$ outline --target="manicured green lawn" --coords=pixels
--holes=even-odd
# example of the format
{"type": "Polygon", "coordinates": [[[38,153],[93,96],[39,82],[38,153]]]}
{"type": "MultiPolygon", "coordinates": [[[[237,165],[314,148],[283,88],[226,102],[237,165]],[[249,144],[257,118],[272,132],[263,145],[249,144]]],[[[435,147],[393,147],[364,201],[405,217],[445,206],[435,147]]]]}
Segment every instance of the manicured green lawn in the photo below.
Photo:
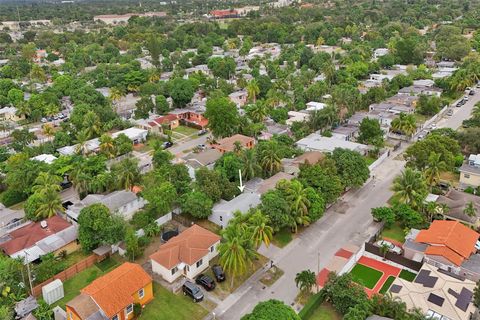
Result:
{"type": "Polygon", "coordinates": [[[374,158],[373,158],[369,156],[364,156],[364,158],[368,166],[369,166],[378,159],[374,158]]]}
{"type": "Polygon", "coordinates": [[[416,275],[416,274],[407,270],[402,270],[399,275],[400,278],[411,282],[415,279],[416,275]]]}
{"type": "Polygon", "coordinates": [[[312,315],[307,319],[310,320],[338,320],[342,319],[341,315],[328,303],[323,303],[318,307],[312,315]]]}
{"type": "Polygon", "coordinates": [[[109,258],[103,262],[101,270],[98,265],[94,265],[77,274],[73,277],[69,279],[64,282],[64,291],[65,295],[64,298],[55,303],[64,309],[65,309],[65,304],[79,294],[81,289],[82,289],[96,279],[101,276],[115,268],[119,264],[113,258],[109,258]],[[106,264],[110,264],[107,269],[106,264]],[[105,266],[105,268],[102,267],[105,266]]]}
{"type": "Polygon", "coordinates": [[[293,239],[292,234],[292,233],[289,228],[285,228],[274,234],[272,241],[273,244],[281,248],[283,248],[285,246],[293,239]]]}
{"type": "Polygon", "coordinates": [[[381,278],[382,274],[380,271],[371,268],[360,264],[357,264],[352,270],[350,274],[351,274],[353,281],[354,281],[359,284],[366,287],[366,288],[373,289],[380,278],[381,278]]]}
{"type": "Polygon", "coordinates": [[[404,231],[401,226],[397,223],[393,223],[390,227],[384,229],[381,234],[381,237],[389,238],[393,240],[399,241],[400,243],[404,243],[405,239],[405,235],[404,231]]]}
{"type": "Polygon", "coordinates": [[[176,295],[154,282],[153,290],[154,288],[154,300],[147,305],[138,319],[145,320],[199,320],[204,318],[209,312],[199,304],[192,301],[192,299],[181,294],[176,295]]]}
{"type": "Polygon", "coordinates": [[[185,135],[190,136],[198,133],[199,130],[197,129],[185,126],[180,126],[176,128],[172,131],[185,135]]]}
{"type": "Polygon", "coordinates": [[[384,294],[387,292],[391,285],[394,281],[396,277],[392,276],[389,276],[380,290],[379,293],[384,294]]]}

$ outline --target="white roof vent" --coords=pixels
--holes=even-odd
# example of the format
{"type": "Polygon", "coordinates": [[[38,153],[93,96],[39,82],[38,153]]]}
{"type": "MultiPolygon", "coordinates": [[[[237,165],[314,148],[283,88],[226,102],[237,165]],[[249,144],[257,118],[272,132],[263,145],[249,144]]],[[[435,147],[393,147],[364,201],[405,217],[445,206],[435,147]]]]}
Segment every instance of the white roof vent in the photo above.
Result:
{"type": "Polygon", "coordinates": [[[43,229],[47,228],[47,226],[48,226],[46,221],[44,220],[40,222],[40,224],[43,229]]]}

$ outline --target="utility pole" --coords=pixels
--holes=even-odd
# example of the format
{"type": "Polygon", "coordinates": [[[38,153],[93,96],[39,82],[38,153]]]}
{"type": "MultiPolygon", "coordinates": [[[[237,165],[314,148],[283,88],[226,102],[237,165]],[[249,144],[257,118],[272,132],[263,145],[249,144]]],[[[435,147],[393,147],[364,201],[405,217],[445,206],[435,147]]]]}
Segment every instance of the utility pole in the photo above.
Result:
{"type": "Polygon", "coordinates": [[[27,263],[27,273],[29,281],[30,288],[30,292],[33,296],[33,288],[31,276],[31,273],[29,265],[28,257],[28,253],[29,252],[25,251],[25,259],[27,263]]]}
{"type": "MultiPolygon", "coordinates": [[[[320,252],[317,252],[317,278],[320,272],[320,252]]],[[[316,282],[317,294],[319,290],[319,285],[317,280],[316,278],[316,282]]]]}

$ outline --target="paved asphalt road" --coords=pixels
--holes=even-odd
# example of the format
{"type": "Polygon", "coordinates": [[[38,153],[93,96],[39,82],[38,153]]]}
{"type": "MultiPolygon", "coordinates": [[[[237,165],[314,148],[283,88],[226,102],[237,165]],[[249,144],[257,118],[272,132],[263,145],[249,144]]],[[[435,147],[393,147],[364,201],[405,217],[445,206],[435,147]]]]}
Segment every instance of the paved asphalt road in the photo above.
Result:
{"type": "MultiPolygon", "coordinates": [[[[267,250],[260,250],[284,271],[284,275],[271,286],[265,288],[259,281],[264,271],[259,271],[219,305],[214,310],[217,319],[232,320],[240,319],[243,315],[251,311],[258,302],[274,298],[293,306],[294,300],[298,292],[294,282],[295,274],[303,270],[308,269],[317,272],[327,265],[336,251],[349,242],[360,245],[371,237],[379,228],[373,221],[370,213],[372,208],[384,205],[393,194],[390,189],[394,178],[401,172],[404,166],[404,161],[395,160],[396,156],[404,150],[406,143],[402,148],[388,158],[372,172],[376,179],[367,183],[359,190],[348,192],[339,203],[330,208],[321,219],[310,226],[288,245],[282,249],[271,247],[267,250]]],[[[462,121],[470,117],[474,104],[480,100],[480,92],[460,108],[455,108],[453,116],[441,118],[436,125],[440,128],[449,127],[457,130],[461,125],[462,121]]]]}

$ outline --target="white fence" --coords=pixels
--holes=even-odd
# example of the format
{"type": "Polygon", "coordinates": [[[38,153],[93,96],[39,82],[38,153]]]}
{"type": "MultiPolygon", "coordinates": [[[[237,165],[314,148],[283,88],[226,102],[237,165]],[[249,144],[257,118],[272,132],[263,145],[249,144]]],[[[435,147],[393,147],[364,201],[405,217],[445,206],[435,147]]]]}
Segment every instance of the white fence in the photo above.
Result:
{"type": "Polygon", "coordinates": [[[427,127],[431,125],[433,123],[440,117],[442,116],[445,111],[449,108],[449,105],[447,105],[442,109],[435,115],[424,123],[423,124],[421,127],[422,129],[427,127]]]}
{"type": "Polygon", "coordinates": [[[388,150],[384,150],[386,151],[376,160],[371,164],[369,166],[369,170],[371,171],[381,164],[389,155],[389,151],[388,150]]]}
{"type": "Polygon", "coordinates": [[[365,250],[365,246],[363,243],[361,247],[354,255],[353,254],[350,258],[340,271],[338,274],[341,275],[350,272],[354,266],[358,261],[364,254],[365,250]]]}
{"type": "MultiPolygon", "coordinates": [[[[166,223],[172,220],[172,212],[169,212],[169,213],[163,216],[156,220],[155,219],[155,223],[159,226],[161,226],[166,223]]],[[[136,231],[137,238],[138,237],[140,237],[144,235],[145,233],[143,229],[140,229],[136,231]]]]}

